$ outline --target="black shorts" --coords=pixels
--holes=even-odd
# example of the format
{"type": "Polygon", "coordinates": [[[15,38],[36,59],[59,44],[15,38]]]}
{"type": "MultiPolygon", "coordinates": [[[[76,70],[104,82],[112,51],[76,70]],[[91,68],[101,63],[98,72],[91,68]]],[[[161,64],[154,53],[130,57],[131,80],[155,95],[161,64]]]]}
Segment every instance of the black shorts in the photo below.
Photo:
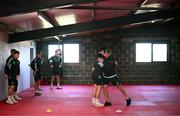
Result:
{"type": "Polygon", "coordinates": [[[17,78],[13,76],[9,76],[8,79],[8,85],[10,86],[15,85],[13,86],[18,86],[18,80],[15,79],[17,78]]]}
{"type": "Polygon", "coordinates": [[[52,71],[52,75],[59,75],[61,78],[63,74],[62,73],[62,68],[53,68],[51,69],[52,71]]]}
{"type": "Polygon", "coordinates": [[[103,77],[103,83],[104,85],[108,84],[112,84],[112,85],[116,86],[120,84],[120,80],[119,80],[118,76],[114,76],[116,77],[108,78],[103,77]]]}
{"type": "Polygon", "coordinates": [[[41,76],[40,72],[33,72],[35,82],[36,81],[37,81],[41,80],[41,76]]]}
{"type": "Polygon", "coordinates": [[[92,76],[93,84],[99,85],[103,85],[103,81],[102,76],[96,77],[92,76]]]}

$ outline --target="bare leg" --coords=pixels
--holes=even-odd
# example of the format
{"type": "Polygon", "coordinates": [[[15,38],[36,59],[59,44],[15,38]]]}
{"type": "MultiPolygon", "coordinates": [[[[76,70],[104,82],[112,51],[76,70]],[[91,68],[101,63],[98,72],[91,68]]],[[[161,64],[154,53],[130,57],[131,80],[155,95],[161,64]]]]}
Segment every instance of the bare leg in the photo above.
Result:
{"type": "Polygon", "coordinates": [[[40,80],[36,80],[38,81],[35,81],[35,96],[40,96],[41,94],[40,95],[39,90],[40,80]]]}
{"type": "Polygon", "coordinates": [[[55,76],[53,75],[52,74],[51,81],[51,89],[52,89],[54,81],[55,76]]]}
{"type": "Polygon", "coordinates": [[[122,85],[120,84],[116,87],[119,89],[126,99],[129,99],[129,97],[126,92],[122,85]]]}
{"type": "Polygon", "coordinates": [[[38,81],[35,81],[35,86],[34,84],[35,92],[38,90],[38,81]]]}
{"type": "Polygon", "coordinates": [[[101,85],[97,85],[96,94],[95,93],[95,98],[98,99],[100,98],[101,88],[102,86],[101,85]]]}
{"type": "Polygon", "coordinates": [[[60,77],[60,86],[62,86],[62,77],[60,77]]]}
{"type": "Polygon", "coordinates": [[[8,91],[8,96],[10,96],[14,95],[14,88],[16,87],[12,86],[9,86],[8,91]]]}
{"type": "Polygon", "coordinates": [[[14,92],[15,94],[14,90],[15,92],[15,86],[14,85],[10,85],[8,89],[8,97],[6,103],[11,104],[13,104],[19,102],[15,100],[14,97],[14,92]]]}
{"type": "Polygon", "coordinates": [[[97,85],[95,83],[93,86],[92,98],[95,98],[96,96],[96,91],[97,85]]]}
{"type": "Polygon", "coordinates": [[[131,99],[127,94],[125,90],[121,84],[120,84],[116,87],[119,89],[126,99],[126,104],[127,106],[131,105],[131,99]]]}
{"type": "Polygon", "coordinates": [[[57,87],[61,86],[60,85],[60,76],[56,75],[57,83],[57,87]]]}
{"type": "Polygon", "coordinates": [[[94,102],[95,107],[103,107],[105,105],[101,103],[100,103],[99,99],[100,97],[101,89],[101,85],[97,85],[96,87],[95,100],[95,104],[94,102]]]}
{"type": "Polygon", "coordinates": [[[103,93],[105,97],[106,101],[110,101],[110,99],[108,89],[108,85],[103,85],[103,93]]]}

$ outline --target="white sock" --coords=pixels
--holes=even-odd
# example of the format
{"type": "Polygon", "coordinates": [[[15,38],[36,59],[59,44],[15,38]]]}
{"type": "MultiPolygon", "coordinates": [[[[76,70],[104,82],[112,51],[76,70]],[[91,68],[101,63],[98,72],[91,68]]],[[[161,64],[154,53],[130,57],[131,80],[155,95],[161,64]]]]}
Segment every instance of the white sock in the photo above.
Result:
{"type": "Polygon", "coordinates": [[[39,90],[36,90],[35,93],[39,93],[39,90]]]}
{"type": "Polygon", "coordinates": [[[53,85],[53,83],[51,83],[51,88],[53,85]]]}
{"type": "Polygon", "coordinates": [[[8,99],[11,99],[11,96],[8,96],[8,99]]]}

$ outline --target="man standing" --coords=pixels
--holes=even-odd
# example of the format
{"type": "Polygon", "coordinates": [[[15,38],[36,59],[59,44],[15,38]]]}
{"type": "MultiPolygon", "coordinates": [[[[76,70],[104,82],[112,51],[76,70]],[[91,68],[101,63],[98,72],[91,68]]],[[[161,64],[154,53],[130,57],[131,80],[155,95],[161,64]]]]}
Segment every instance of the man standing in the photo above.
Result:
{"type": "Polygon", "coordinates": [[[110,106],[111,104],[111,102],[109,98],[109,94],[107,88],[110,83],[118,88],[124,96],[126,100],[126,104],[128,107],[131,103],[131,99],[127,94],[125,90],[120,82],[119,77],[118,79],[118,75],[116,71],[117,62],[115,61],[113,57],[109,51],[110,50],[105,49],[103,50],[99,53],[103,54],[104,58],[105,57],[103,69],[103,81],[104,85],[103,88],[104,94],[106,98],[106,104],[105,102],[104,106],[110,106]]]}
{"type": "Polygon", "coordinates": [[[31,65],[30,65],[33,71],[34,78],[35,82],[34,89],[35,87],[35,96],[39,96],[42,94],[38,91],[40,90],[39,86],[40,87],[41,73],[42,58],[42,52],[40,51],[38,52],[37,52],[36,56],[31,63],[31,65]]]}
{"type": "Polygon", "coordinates": [[[50,65],[51,70],[52,70],[51,85],[50,89],[52,90],[53,88],[54,78],[58,79],[57,80],[57,89],[61,89],[63,87],[60,87],[60,80],[61,82],[60,78],[62,78],[62,64],[61,51],[62,50],[58,49],[55,51],[55,55],[53,56],[49,59],[50,65]]]}
{"type": "Polygon", "coordinates": [[[8,65],[7,63],[8,74],[7,72],[8,78],[8,86],[9,84],[8,91],[8,97],[6,103],[11,104],[17,103],[18,101],[16,100],[20,100],[23,99],[18,96],[17,95],[16,93],[18,84],[18,80],[20,77],[20,63],[18,59],[19,57],[19,53],[20,55],[19,51],[14,51],[13,53],[13,57],[11,61],[9,61],[8,65]]]}

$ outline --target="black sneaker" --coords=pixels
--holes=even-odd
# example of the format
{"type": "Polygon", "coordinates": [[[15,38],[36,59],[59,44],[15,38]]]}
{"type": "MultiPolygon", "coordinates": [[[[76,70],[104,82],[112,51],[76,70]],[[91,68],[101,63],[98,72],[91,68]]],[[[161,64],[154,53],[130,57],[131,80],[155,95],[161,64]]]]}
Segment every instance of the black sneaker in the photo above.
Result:
{"type": "Polygon", "coordinates": [[[35,93],[35,96],[41,96],[41,93],[35,93]]]}
{"type": "Polygon", "coordinates": [[[126,106],[129,106],[131,103],[131,98],[127,99],[126,100],[126,106]]]}
{"type": "Polygon", "coordinates": [[[111,106],[112,105],[111,102],[106,101],[104,104],[104,106],[111,106]]]}

